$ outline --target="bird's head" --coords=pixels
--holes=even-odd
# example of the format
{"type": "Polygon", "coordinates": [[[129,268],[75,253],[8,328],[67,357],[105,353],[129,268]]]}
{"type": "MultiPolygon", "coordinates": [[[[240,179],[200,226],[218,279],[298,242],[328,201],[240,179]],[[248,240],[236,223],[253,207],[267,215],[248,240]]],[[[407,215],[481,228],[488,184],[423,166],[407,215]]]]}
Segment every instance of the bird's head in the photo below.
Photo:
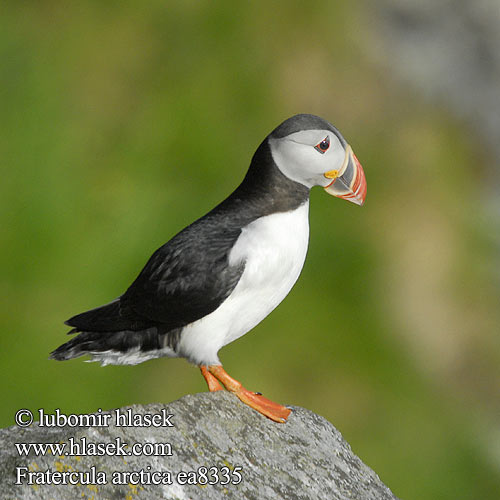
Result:
{"type": "Polygon", "coordinates": [[[361,165],[350,147],[337,129],[327,121],[317,116],[306,114],[299,114],[288,119],[278,126],[268,137],[270,148],[274,161],[282,173],[289,178],[310,188],[317,185],[321,186],[330,194],[347,200],[360,205],[364,203],[366,195],[366,179],[361,165]]]}

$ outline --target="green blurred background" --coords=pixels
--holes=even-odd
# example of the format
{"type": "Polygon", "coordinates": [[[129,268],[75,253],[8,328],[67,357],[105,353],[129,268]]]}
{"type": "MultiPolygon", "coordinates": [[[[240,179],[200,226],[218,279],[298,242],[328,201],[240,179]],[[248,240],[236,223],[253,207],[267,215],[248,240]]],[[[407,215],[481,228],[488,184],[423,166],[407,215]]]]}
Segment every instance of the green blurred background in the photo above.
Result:
{"type": "Polygon", "coordinates": [[[313,190],[311,202],[311,238],[308,258],[300,280],[282,305],[250,333],[220,352],[226,370],[249,387],[283,403],[303,406],[328,418],[343,434],[354,450],[398,496],[405,499],[497,499],[500,488],[500,342],[498,333],[500,290],[492,269],[499,262],[489,235],[494,231],[483,201],[484,167],[494,161],[477,137],[443,107],[428,101],[369,57],[367,30],[377,33],[365,4],[350,2],[109,1],[4,2],[0,19],[0,256],[3,262],[0,283],[2,394],[1,427],[12,425],[15,411],[21,408],[87,412],[137,403],[166,402],[206,389],[198,370],[182,360],[159,359],[131,367],[105,367],[76,360],[63,363],[48,360],[48,353],[67,339],[63,321],[72,315],[109,301],[123,292],[156,248],[228,195],[242,179],[256,146],[282,120],[299,111],[321,115],[339,127],[363,164],[368,182],[367,201],[363,209],[313,190]]]}

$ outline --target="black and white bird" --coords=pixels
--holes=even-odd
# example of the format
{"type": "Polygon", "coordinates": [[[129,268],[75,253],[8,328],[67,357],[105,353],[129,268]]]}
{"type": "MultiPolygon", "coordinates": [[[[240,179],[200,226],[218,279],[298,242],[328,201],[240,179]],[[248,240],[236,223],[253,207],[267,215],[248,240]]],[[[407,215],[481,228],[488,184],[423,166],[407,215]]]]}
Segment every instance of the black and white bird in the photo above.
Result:
{"type": "Polygon", "coordinates": [[[222,347],[244,335],[266,317],[287,295],[299,276],[305,260],[309,237],[308,211],[310,188],[321,185],[329,194],[363,205],[366,194],[366,182],[363,170],[352,150],[338,130],[324,119],[310,114],[298,114],[284,121],[267,136],[255,152],[246,176],[233,193],[208,213],[184,229],[157,250],[125,293],[108,304],[74,316],[65,323],[78,335],[52,352],[51,359],[66,360],[87,354],[103,364],[135,364],[157,357],[182,357],[199,366],[211,392],[222,389],[220,382],[244,402],[278,423],[286,421],[291,410],[265,398],[259,393],[249,391],[224,371],[218,357],[218,352],[222,347]]]}

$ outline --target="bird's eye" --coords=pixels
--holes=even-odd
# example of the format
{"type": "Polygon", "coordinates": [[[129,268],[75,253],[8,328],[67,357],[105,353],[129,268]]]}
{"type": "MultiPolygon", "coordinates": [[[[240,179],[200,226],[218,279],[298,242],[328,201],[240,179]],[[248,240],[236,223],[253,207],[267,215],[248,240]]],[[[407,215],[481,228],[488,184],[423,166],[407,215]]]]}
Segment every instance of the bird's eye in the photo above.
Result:
{"type": "Polygon", "coordinates": [[[328,149],[330,145],[330,140],[329,136],[328,136],[315,146],[315,149],[322,154],[324,154],[328,149]]]}

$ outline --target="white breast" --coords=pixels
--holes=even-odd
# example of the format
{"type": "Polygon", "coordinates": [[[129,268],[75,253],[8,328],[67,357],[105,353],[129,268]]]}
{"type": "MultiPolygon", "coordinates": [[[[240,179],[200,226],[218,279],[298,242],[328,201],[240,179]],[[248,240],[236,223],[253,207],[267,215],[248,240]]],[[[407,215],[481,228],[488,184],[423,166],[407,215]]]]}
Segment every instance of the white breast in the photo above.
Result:
{"type": "Polygon", "coordinates": [[[219,364],[217,352],[223,346],[242,336],[264,319],[286,296],[296,281],[303,266],[307,251],[309,235],[308,213],[309,203],[307,202],[292,212],[274,214],[260,218],[244,228],[229,256],[229,264],[234,265],[240,262],[245,262],[245,268],[240,280],[231,294],[215,311],[203,318],[185,327],[177,350],[178,354],[197,364],[219,364]]]}

